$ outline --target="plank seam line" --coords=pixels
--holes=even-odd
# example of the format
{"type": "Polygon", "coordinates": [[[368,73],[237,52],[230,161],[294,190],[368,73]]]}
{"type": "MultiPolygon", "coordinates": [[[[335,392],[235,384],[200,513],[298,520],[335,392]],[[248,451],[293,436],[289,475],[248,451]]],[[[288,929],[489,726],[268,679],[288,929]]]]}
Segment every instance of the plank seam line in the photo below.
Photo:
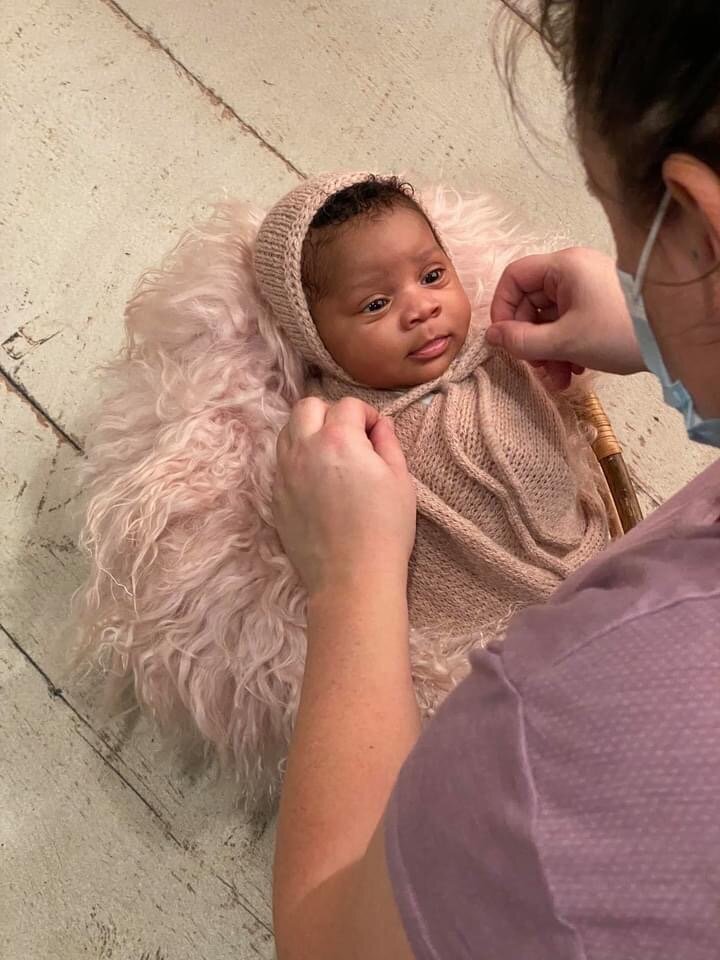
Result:
{"type": "MultiPolygon", "coordinates": [[[[30,665],[44,680],[53,699],[60,700],[81,723],[85,727],[102,743],[117,756],[116,752],[108,746],[92,725],[66,697],[61,688],[57,687],[48,674],[42,667],[12,634],[7,629],[4,625],[0,624],[0,629],[12,645],[30,665]]],[[[100,758],[113,772],[138,798],[160,823],[166,835],[181,849],[185,849],[183,844],[174,833],[163,816],[153,805],[120,771],[95,745],[78,730],[78,735],[100,758]]]]}
{"type": "Polygon", "coordinates": [[[267,931],[270,935],[274,935],[271,927],[257,915],[252,907],[241,894],[234,882],[229,882],[220,875],[214,872],[214,876],[230,891],[232,898],[251,915],[261,927],[267,931]]]}
{"type": "Polygon", "coordinates": [[[131,16],[116,0],[100,0],[108,8],[125,21],[132,30],[152,47],[163,52],[180,72],[215,106],[223,108],[223,113],[230,116],[240,124],[243,130],[255,138],[264,149],[268,151],[283,163],[287,169],[302,179],[306,179],[307,175],[290,161],[251,124],[240,116],[234,108],[186,66],[169,48],[131,16]]]}
{"type": "Polygon", "coordinates": [[[18,395],[22,401],[28,404],[43,424],[50,427],[61,440],[69,444],[78,454],[83,454],[83,450],[79,443],[68,434],[30,394],[25,387],[16,380],[0,365],[0,376],[6,382],[8,389],[18,395]]]}
{"type": "Polygon", "coordinates": [[[101,750],[78,730],[78,735],[113,773],[117,776],[126,787],[128,787],[160,823],[165,834],[181,849],[185,849],[183,844],[174,834],[167,823],[162,816],[149,801],[118,769],[101,750]]]}

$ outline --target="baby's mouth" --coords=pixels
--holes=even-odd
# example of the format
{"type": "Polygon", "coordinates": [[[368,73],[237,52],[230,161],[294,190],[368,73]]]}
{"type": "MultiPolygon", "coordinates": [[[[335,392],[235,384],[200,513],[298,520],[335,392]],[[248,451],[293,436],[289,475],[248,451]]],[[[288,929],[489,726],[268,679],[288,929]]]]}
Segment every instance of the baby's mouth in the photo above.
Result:
{"type": "Polygon", "coordinates": [[[410,353],[409,357],[417,359],[433,359],[442,355],[448,347],[450,342],[450,335],[444,335],[432,339],[428,341],[420,348],[410,353]]]}

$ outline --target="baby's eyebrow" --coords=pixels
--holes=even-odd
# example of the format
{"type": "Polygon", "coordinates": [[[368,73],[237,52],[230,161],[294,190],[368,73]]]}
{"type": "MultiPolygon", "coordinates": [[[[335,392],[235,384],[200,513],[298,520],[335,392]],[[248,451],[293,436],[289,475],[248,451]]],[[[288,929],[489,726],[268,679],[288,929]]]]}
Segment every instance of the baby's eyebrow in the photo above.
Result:
{"type": "Polygon", "coordinates": [[[361,278],[350,284],[345,288],[348,293],[352,293],[363,290],[365,288],[371,286],[380,281],[386,280],[388,276],[387,270],[379,270],[363,275],[361,278]]]}
{"type": "MultiPolygon", "coordinates": [[[[345,292],[349,295],[353,295],[357,292],[361,292],[366,288],[372,286],[376,283],[388,279],[391,271],[384,269],[378,269],[363,275],[345,288],[345,292]]],[[[442,249],[436,244],[431,247],[426,248],[411,257],[414,263],[420,264],[444,255],[442,249]]]]}
{"type": "Polygon", "coordinates": [[[414,258],[417,263],[432,259],[440,255],[444,255],[442,250],[436,243],[433,246],[425,249],[414,257],[414,258]]]}

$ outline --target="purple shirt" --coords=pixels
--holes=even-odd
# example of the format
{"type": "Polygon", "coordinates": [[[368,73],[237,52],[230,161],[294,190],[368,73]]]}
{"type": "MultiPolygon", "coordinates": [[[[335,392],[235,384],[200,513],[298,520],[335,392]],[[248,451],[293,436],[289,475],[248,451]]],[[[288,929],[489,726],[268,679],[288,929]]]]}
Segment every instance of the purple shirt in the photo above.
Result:
{"type": "Polygon", "coordinates": [[[386,854],[395,895],[409,941],[418,960],[718,960],[720,956],[720,522],[720,462],[709,469],[633,531],[563,584],[547,604],[526,610],[514,619],[504,641],[472,656],[472,671],[430,723],[402,770],[386,815],[386,854]]]}

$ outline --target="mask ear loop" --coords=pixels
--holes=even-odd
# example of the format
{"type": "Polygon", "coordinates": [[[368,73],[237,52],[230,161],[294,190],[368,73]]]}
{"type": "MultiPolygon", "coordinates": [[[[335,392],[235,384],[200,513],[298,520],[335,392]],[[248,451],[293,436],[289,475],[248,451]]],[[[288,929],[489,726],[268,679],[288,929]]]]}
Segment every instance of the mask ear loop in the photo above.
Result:
{"type": "Polygon", "coordinates": [[[643,287],[649,261],[651,255],[654,249],[658,235],[666,216],[672,197],[670,190],[666,190],[648,236],[640,258],[635,279],[634,294],[635,299],[639,298],[643,287]]]}

